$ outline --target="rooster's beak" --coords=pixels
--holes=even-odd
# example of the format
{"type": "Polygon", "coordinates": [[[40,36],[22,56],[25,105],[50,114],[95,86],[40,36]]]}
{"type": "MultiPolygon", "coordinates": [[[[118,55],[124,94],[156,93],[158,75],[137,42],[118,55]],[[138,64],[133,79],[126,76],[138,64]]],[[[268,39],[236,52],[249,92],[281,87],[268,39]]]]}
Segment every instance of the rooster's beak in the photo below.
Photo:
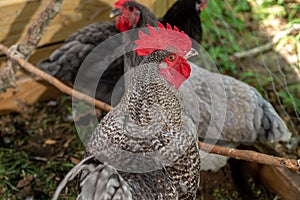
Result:
{"type": "Polygon", "coordinates": [[[114,8],[116,9],[113,9],[110,13],[109,17],[112,18],[117,16],[122,15],[122,13],[120,9],[118,8],[114,8]]]}
{"type": "Polygon", "coordinates": [[[191,49],[183,58],[187,59],[193,56],[194,56],[198,55],[198,51],[196,49],[192,48],[191,49]]]}

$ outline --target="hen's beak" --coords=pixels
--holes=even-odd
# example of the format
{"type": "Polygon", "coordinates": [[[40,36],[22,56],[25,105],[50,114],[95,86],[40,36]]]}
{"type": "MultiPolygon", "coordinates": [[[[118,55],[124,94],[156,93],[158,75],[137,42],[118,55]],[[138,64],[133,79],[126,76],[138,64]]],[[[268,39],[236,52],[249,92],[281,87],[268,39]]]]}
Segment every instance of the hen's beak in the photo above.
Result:
{"type": "Polygon", "coordinates": [[[198,55],[198,51],[196,49],[192,48],[191,49],[183,58],[187,59],[193,56],[194,56],[198,55]]]}
{"type": "Polygon", "coordinates": [[[122,11],[118,8],[113,9],[110,13],[109,16],[111,18],[121,15],[122,15],[122,11]]]}

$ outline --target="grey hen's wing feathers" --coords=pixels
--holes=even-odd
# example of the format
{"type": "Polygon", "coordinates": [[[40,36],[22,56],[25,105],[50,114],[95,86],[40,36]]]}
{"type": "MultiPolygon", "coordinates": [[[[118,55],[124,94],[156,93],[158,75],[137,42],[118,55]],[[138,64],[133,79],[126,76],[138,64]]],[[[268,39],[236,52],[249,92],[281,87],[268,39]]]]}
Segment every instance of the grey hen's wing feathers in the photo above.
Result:
{"type": "MultiPolygon", "coordinates": [[[[291,135],[284,122],[278,115],[272,105],[261,96],[256,89],[246,84],[231,77],[215,73],[210,72],[191,63],[192,69],[191,77],[183,84],[191,84],[196,95],[196,99],[187,102],[192,105],[191,117],[198,127],[198,135],[200,139],[213,144],[220,144],[227,147],[234,148],[241,143],[248,144],[258,142],[288,141],[291,135]],[[200,112],[194,114],[196,106],[200,112]]],[[[201,159],[201,170],[217,170],[226,164],[228,157],[210,154],[200,151],[201,159]]]]}
{"type": "MultiPolygon", "coordinates": [[[[262,141],[272,142],[276,140],[288,140],[291,135],[282,119],[278,115],[272,105],[261,96],[256,89],[246,84],[231,77],[215,73],[210,72],[191,63],[193,76],[187,80],[194,84],[195,84],[194,90],[198,95],[198,102],[202,113],[201,117],[205,123],[200,123],[200,137],[205,137],[205,134],[208,128],[208,123],[213,113],[215,113],[216,118],[211,120],[214,122],[222,122],[217,118],[225,117],[224,126],[216,128],[217,130],[222,128],[220,137],[215,139],[239,143],[244,142],[264,142],[262,141]],[[217,104],[212,106],[212,97],[217,97],[217,104]],[[225,112],[220,113],[221,107],[225,108],[225,112]],[[217,87],[223,88],[225,90],[220,92],[217,87]],[[223,94],[218,94],[223,91],[223,94]]],[[[213,126],[219,126],[216,124],[210,124],[213,126]]]]}

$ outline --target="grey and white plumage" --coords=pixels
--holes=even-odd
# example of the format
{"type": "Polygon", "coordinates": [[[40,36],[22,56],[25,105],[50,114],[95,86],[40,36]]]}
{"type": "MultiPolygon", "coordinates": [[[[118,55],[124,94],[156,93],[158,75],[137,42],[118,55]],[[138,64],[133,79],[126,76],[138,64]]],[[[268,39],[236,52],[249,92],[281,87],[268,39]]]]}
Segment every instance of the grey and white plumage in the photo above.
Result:
{"type": "Polygon", "coordinates": [[[81,192],[78,199],[92,199],[107,194],[108,199],[117,199],[123,195],[124,199],[195,199],[200,179],[200,158],[197,140],[196,129],[191,119],[187,117],[180,92],[173,86],[160,74],[158,62],[170,53],[164,51],[156,51],[139,66],[135,68],[129,86],[120,103],[101,120],[93,133],[87,146],[89,156],[70,172],[58,188],[56,197],[67,181],[84,168],[80,182],[81,192]]]}
{"type": "Polygon", "coordinates": [[[129,187],[116,170],[112,167],[101,163],[96,159],[92,156],[88,156],[80,162],[71,170],[68,173],[60,184],[57,188],[52,200],[58,199],[59,195],[66,185],[67,185],[68,181],[73,180],[77,176],[81,174],[83,170],[90,172],[86,176],[82,178],[83,180],[79,185],[82,191],[77,198],[78,200],[82,199],[86,200],[99,199],[110,199],[113,195],[117,199],[126,199],[130,200],[132,197],[130,192],[129,187]],[[102,191],[106,191],[105,193],[102,191]]]}

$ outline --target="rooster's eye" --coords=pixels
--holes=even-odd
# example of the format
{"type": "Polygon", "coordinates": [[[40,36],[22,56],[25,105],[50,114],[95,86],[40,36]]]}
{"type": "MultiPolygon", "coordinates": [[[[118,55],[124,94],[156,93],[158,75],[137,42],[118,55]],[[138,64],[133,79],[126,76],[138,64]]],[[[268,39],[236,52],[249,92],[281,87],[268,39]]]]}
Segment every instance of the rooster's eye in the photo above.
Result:
{"type": "Polygon", "coordinates": [[[134,7],[133,6],[129,6],[128,8],[131,13],[134,9],[134,7]]]}
{"type": "Polygon", "coordinates": [[[175,59],[175,55],[171,54],[172,55],[167,56],[167,59],[170,61],[174,61],[175,59]]]}

